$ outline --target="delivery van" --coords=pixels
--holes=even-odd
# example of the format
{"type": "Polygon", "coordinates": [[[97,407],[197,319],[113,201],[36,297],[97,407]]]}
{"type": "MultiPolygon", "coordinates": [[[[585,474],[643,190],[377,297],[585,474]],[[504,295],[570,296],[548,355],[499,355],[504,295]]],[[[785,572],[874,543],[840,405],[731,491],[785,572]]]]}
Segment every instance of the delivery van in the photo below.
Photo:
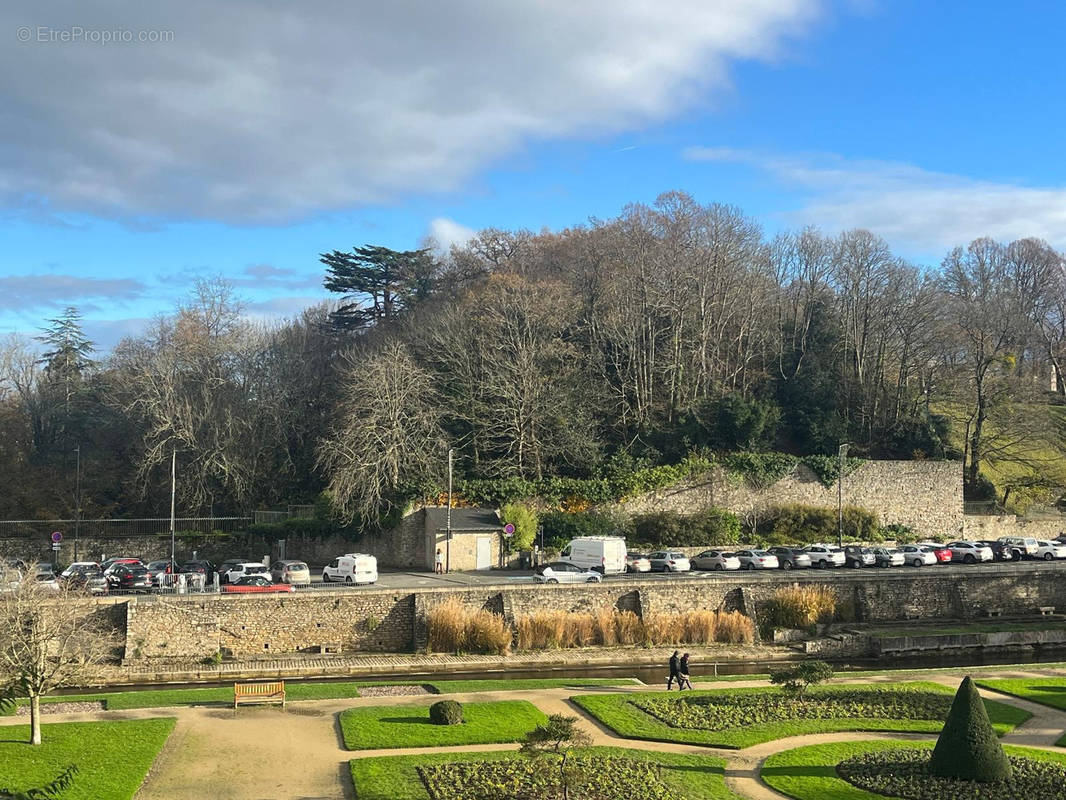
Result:
{"type": "Polygon", "coordinates": [[[620,537],[580,537],[571,541],[560,554],[560,559],[579,566],[606,574],[617,574],[625,572],[627,547],[624,539],[620,537]]]}
{"type": "Polygon", "coordinates": [[[323,568],[322,577],[322,583],[339,582],[350,584],[371,584],[376,583],[378,576],[376,556],[357,553],[349,553],[335,559],[323,568]]]}

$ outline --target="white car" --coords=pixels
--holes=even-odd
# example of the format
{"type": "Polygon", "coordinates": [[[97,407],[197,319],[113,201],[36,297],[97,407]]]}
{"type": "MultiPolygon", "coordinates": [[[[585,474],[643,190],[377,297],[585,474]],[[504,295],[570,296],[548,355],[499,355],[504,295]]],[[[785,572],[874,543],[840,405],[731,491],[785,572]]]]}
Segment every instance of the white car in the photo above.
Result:
{"type": "Polygon", "coordinates": [[[702,570],[739,570],[741,566],[740,561],[733,552],[725,550],[711,549],[702,552],[690,559],[691,566],[695,569],[702,570]]]}
{"type": "Polygon", "coordinates": [[[871,549],[878,567],[886,568],[905,565],[905,558],[903,552],[895,548],[875,547],[871,549]]]}
{"type": "Polygon", "coordinates": [[[603,577],[601,573],[567,562],[558,561],[549,563],[537,569],[534,575],[534,579],[539,582],[552,584],[573,583],[599,583],[603,577]]]}
{"type": "Polygon", "coordinates": [[[735,554],[741,564],[742,568],[750,570],[759,569],[779,569],[779,562],[778,557],[764,550],[738,550],[735,554]]]}
{"type": "Polygon", "coordinates": [[[223,574],[221,579],[223,583],[235,583],[242,578],[257,575],[264,577],[269,580],[271,579],[270,571],[266,566],[259,562],[243,562],[229,566],[231,568],[223,574]]]}
{"type": "Polygon", "coordinates": [[[684,553],[676,551],[657,551],[650,554],[648,557],[652,571],[673,572],[687,572],[691,570],[691,565],[689,560],[684,553]]]}
{"type": "Polygon", "coordinates": [[[352,585],[375,584],[379,577],[376,557],[370,554],[358,553],[348,553],[335,559],[322,569],[322,583],[341,582],[352,585]]]}
{"type": "Polygon", "coordinates": [[[898,548],[903,555],[905,563],[917,567],[935,565],[938,561],[936,554],[931,548],[925,546],[910,544],[902,545],[898,548]]]}
{"type": "Polygon", "coordinates": [[[1066,558],[1066,545],[1056,541],[1037,540],[1038,551],[1035,557],[1043,559],[1047,561],[1066,558]]]}
{"type": "MultiPolygon", "coordinates": [[[[971,541],[960,541],[949,542],[946,546],[951,552],[951,560],[970,564],[978,562],[989,562],[994,561],[994,554],[991,548],[971,541]]],[[[1066,548],[1063,548],[1064,554],[1066,554],[1066,548]]]]}
{"type": "Polygon", "coordinates": [[[823,569],[831,567],[840,567],[844,565],[846,561],[846,557],[843,551],[837,548],[822,544],[813,544],[804,548],[811,560],[811,567],[814,567],[823,569]]]}

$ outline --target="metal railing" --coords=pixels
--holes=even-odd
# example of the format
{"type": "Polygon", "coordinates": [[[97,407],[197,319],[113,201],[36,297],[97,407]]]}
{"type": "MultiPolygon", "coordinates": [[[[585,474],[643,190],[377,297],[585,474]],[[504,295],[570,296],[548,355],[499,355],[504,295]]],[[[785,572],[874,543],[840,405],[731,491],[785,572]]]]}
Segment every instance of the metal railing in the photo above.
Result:
{"type": "MultiPolygon", "coordinates": [[[[37,537],[49,537],[52,532],[61,532],[65,538],[73,535],[76,529],[81,537],[92,537],[117,538],[169,534],[170,518],[145,518],[141,519],[95,519],[13,520],[0,520],[0,538],[37,537]]],[[[234,533],[245,529],[252,521],[252,517],[188,517],[175,519],[175,530],[179,532],[190,532],[208,534],[217,531],[224,533],[234,533]]]]}

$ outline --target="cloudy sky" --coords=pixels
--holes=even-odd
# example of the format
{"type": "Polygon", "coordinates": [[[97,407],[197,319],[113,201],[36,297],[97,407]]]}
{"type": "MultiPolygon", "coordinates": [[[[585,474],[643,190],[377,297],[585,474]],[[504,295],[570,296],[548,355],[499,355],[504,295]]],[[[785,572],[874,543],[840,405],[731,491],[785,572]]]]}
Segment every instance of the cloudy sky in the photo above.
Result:
{"type": "Polygon", "coordinates": [[[1007,239],[1034,234],[1066,248],[1066,175],[1061,37],[1066,9],[1050,1],[874,0],[533,0],[376,3],[170,0],[155,3],[15,0],[0,5],[0,330],[31,332],[68,304],[83,309],[91,334],[105,347],[176,303],[200,276],[224,275],[234,283],[254,314],[283,317],[324,296],[317,253],[371,243],[406,249],[433,235],[447,244],[483,227],[549,229],[616,214],[627,201],[651,202],[663,190],[685,189],[702,202],[732,202],[758,217],[769,231],[811,223],[830,231],[861,225],[883,235],[904,255],[933,265],[949,247],[985,234],[1007,239]]]}

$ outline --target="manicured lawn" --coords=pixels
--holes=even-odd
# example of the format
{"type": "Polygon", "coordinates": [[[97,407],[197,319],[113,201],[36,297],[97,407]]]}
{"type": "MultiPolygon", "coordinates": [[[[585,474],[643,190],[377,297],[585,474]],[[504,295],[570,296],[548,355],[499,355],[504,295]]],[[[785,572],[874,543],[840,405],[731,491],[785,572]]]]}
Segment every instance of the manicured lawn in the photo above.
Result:
{"type": "Polygon", "coordinates": [[[546,716],[527,701],[499,701],[482,703],[463,703],[464,722],[459,725],[440,725],[429,722],[429,705],[395,705],[366,707],[347,710],[340,715],[340,724],[345,746],[351,750],[460,745],[516,742],[522,740],[529,731],[548,720],[546,716]]]}
{"type": "Polygon", "coordinates": [[[975,683],[979,686],[1066,711],[1066,677],[1059,678],[1038,678],[991,680],[977,679],[975,683]]]}
{"type": "MultiPolygon", "coordinates": [[[[349,762],[358,800],[428,800],[429,795],[417,771],[419,766],[466,762],[496,762],[522,758],[516,752],[492,752],[488,753],[455,753],[355,759],[349,762]]],[[[706,756],[651,753],[620,748],[594,747],[582,752],[592,756],[621,757],[662,765],[662,778],[675,800],[740,800],[724,784],[724,760],[706,756]]],[[[616,800],[627,800],[621,796],[616,800]]]]}
{"type": "Polygon", "coordinates": [[[926,635],[952,635],[1028,631],[1063,630],[1066,626],[1066,622],[1048,621],[1041,622],[1034,620],[1033,622],[1021,623],[968,623],[964,625],[950,626],[930,626],[916,625],[907,627],[887,628],[874,628],[869,631],[870,635],[876,638],[881,637],[912,637],[926,635]]]}
{"type": "Polygon", "coordinates": [[[43,744],[36,747],[27,744],[29,726],[0,726],[0,787],[16,790],[25,790],[50,783],[67,765],[77,765],[78,771],[74,785],[60,795],[65,800],[129,800],[137,791],[175,724],[174,718],[129,721],[43,724],[42,729],[43,744]]]}
{"type": "MultiPolygon", "coordinates": [[[[850,717],[810,719],[791,719],[773,722],[744,723],[731,728],[716,730],[674,727],[636,706],[633,701],[654,701],[667,697],[678,698],[682,693],[651,693],[582,695],[572,698],[576,703],[624,738],[672,742],[729,748],[742,748],[777,739],[813,733],[844,731],[891,731],[938,732],[942,726],[942,720],[850,717]]],[[[809,690],[812,699],[829,694],[860,690],[932,692],[949,696],[953,693],[950,688],[931,683],[914,682],[897,684],[819,686],[809,690]]],[[[1029,713],[1010,705],[986,700],[985,704],[995,729],[1002,735],[1030,717],[1029,713]]],[[[698,691],[685,693],[686,697],[710,696],[743,698],[759,695],[783,696],[775,686],[743,689],[698,691]]]]}
{"type": "MultiPolygon", "coordinates": [[[[840,743],[803,747],[774,754],[767,759],[760,773],[764,782],[780,792],[798,800],[884,800],[884,796],[860,789],[837,777],[836,765],[847,758],[876,750],[893,749],[932,748],[933,742],[872,741],[840,743]]],[[[1004,746],[1008,755],[1066,764],[1066,754],[1021,747],[1004,746]]]]}
{"type": "MultiPolygon", "coordinates": [[[[391,685],[428,685],[441,694],[553,688],[572,688],[632,685],[635,681],[631,678],[601,679],[585,678],[510,679],[419,681],[286,682],[287,699],[291,701],[352,698],[360,696],[360,689],[370,686],[391,685]]],[[[90,701],[104,702],[107,710],[118,710],[195,705],[233,705],[233,690],[231,686],[206,688],[151,690],[45,696],[41,703],[56,703],[90,701]]]]}

